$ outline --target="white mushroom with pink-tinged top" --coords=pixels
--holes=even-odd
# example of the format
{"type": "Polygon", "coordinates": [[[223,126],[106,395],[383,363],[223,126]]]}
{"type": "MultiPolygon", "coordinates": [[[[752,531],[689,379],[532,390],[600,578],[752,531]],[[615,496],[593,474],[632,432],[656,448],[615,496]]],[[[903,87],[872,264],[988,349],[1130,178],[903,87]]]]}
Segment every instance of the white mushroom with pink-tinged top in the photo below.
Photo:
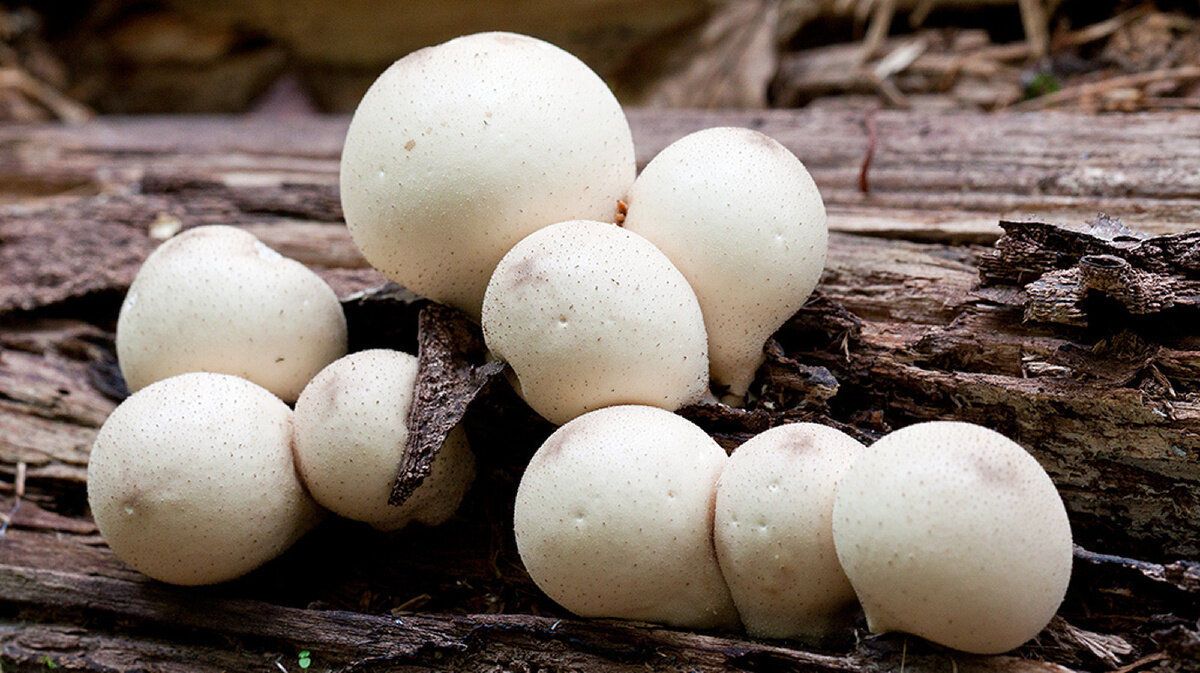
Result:
{"type": "Polygon", "coordinates": [[[1048,474],[1024,448],[995,431],[973,424],[958,422],[926,422],[903,428],[876,441],[842,478],[835,497],[833,527],[836,552],[864,609],[871,631],[904,631],[965,652],[992,654],[1008,651],[1035,637],[1051,620],[1063,599],[1070,579],[1073,554],[1071,530],[1063,503],[1048,474]]]}
{"type": "Polygon", "coordinates": [[[747,632],[753,637],[788,638],[817,641],[850,626],[858,608],[854,591],[840,565],[834,546],[832,526],[834,495],[839,480],[866,448],[859,441],[836,429],[812,423],[795,423],[772,428],[750,439],[734,451],[719,480],[714,521],[714,538],[721,567],[747,632]]]}
{"type": "Polygon", "coordinates": [[[295,452],[300,475],[317,502],[340,516],[367,523],[381,530],[396,530],[414,520],[431,526],[445,522],[455,512],[474,477],[474,458],[461,425],[453,427],[434,459],[431,472],[403,504],[393,507],[388,502],[404,453],[410,430],[410,417],[418,371],[418,358],[408,353],[377,349],[350,354],[325,367],[306,387],[295,406],[295,452]]]}
{"type": "Polygon", "coordinates": [[[587,411],[620,404],[642,404],[673,410],[708,397],[708,360],[703,318],[696,296],[682,275],[660,251],[643,238],[608,222],[570,221],[546,227],[525,238],[504,256],[491,278],[483,304],[482,327],[487,347],[496,357],[510,364],[518,381],[517,390],[534,410],[553,423],[562,424],[587,411]]]}
{"type": "Polygon", "coordinates": [[[727,460],[725,451],[699,427],[675,414],[651,406],[616,406],[585,414],[556,430],[535,453],[521,479],[515,503],[514,524],[519,554],[532,579],[549,597],[579,616],[642,620],[692,628],[733,628],[739,620],[719,568],[712,542],[712,507],[717,479],[727,460]]]}

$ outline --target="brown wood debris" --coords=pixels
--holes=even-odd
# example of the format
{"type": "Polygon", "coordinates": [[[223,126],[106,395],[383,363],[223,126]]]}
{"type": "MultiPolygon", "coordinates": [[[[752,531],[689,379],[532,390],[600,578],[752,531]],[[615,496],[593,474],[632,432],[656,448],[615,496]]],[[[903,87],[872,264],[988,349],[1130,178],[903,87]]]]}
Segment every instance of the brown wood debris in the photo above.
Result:
{"type": "Polygon", "coordinates": [[[1136,234],[1118,221],[1102,215],[1093,223],[1081,228],[1070,228],[1035,222],[1000,222],[1006,233],[997,243],[995,251],[984,256],[980,263],[984,285],[1007,281],[1023,284],[1026,297],[1025,319],[1079,326],[1089,323],[1084,301],[1095,295],[1102,295],[1115,301],[1133,316],[1145,316],[1176,308],[1182,310],[1200,308],[1200,236],[1194,232],[1154,237],[1136,234]]]}
{"type": "Polygon", "coordinates": [[[418,327],[418,353],[419,367],[413,403],[409,418],[409,432],[397,478],[388,502],[396,506],[402,505],[430,473],[435,459],[450,431],[461,422],[469,406],[484,386],[503,371],[506,365],[498,361],[486,361],[486,350],[480,328],[459,311],[431,302],[421,310],[418,327]]]}

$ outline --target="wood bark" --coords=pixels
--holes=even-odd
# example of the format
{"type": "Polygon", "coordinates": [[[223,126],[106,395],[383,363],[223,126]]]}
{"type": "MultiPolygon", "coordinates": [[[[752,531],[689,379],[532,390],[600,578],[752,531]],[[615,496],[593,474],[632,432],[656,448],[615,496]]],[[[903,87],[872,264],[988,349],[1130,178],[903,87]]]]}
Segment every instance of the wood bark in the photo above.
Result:
{"type": "Polygon", "coordinates": [[[161,233],[212,222],[243,226],[277,249],[314,267],[343,297],[356,348],[385,345],[416,351],[417,313],[413,303],[354,294],[384,281],[359,257],[342,224],[335,181],[346,118],[101,119],[82,126],[0,127],[0,507],[8,522],[0,543],[0,664],[40,671],[40,657],[83,670],[232,670],[297,669],[296,652],[307,648],[329,670],[632,670],[652,666],[689,670],[1008,670],[1105,670],[1138,662],[1184,666],[1199,618],[1195,562],[1200,558],[1200,325],[1195,318],[1194,226],[1200,207],[1200,127],[1195,116],[1150,114],[1113,117],[1047,113],[993,115],[825,111],[711,112],[631,110],[640,165],[685,133],[715,124],[755,127],[780,139],[808,164],[829,206],[832,234],[827,268],[815,297],[774,338],[749,412],[698,418],[729,446],[770,424],[806,418],[837,425],[867,439],[915,421],[953,418],[989,424],[1025,445],[1049,471],[1064,496],[1081,549],[1065,616],[1074,625],[1114,633],[1132,649],[1059,625],[1012,657],[971,658],[894,635],[831,644],[822,649],[633,625],[574,620],[540,596],[519,567],[507,518],[520,466],[548,430],[500,385],[490,385],[466,419],[480,458],[480,483],[449,528],[382,535],[341,523],[328,524],[270,568],[212,593],[172,589],[143,580],[108,553],[87,515],[84,488],[88,450],[98,426],[126,393],[112,352],[115,315],[125,288],[161,233]],[[1083,281],[1083,268],[1108,254],[1173,293],[1170,305],[1083,281]],[[1082,225],[1103,211],[1151,237],[1116,241],[1082,225]],[[1061,300],[1063,313],[1029,312],[1042,295],[1061,300]],[[860,191],[860,173],[869,154],[869,192],[860,191]]]}

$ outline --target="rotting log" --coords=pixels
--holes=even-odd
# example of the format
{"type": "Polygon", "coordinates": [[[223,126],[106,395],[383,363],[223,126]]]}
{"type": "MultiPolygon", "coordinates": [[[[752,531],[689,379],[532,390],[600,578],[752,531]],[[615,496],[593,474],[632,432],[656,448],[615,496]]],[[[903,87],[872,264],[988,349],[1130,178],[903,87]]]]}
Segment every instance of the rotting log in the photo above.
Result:
{"type": "Polygon", "coordinates": [[[270,568],[212,593],[172,589],[143,580],[112,557],[87,517],[83,485],[89,446],[98,426],[125,393],[113,353],[113,326],[122,294],[157,237],[178,228],[218,222],[245,227],[282,252],[314,267],[343,296],[355,348],[389,345],[416,352],[419,303],[401,291],[361,292],[384,281],[359,258],[341,222],[335,179],[346,118],[101,119],[80,127],[0,127],[0,508],[8,527],[0,542],[0,665],[40,671],[40,657],[83,670],[294,670],[298,650],[312,649],[317,666],[334,670],[632,670],[652,666],[689,670],[1033,670],[1106,670],[1136,663],[1182,662],[1200,647],[1196,560],[1200,560],[1200,332],[1192,295],[1141,315],[1120,309],[1121,292],[1070,284],[1084,258],[1113,255],[1177,288],[1191,288],[1199,275],[1186,245],[1114,249],[1093,229],[1075,227],[1103,211],[1166,241],[1200,221],[1200,125],[1194,115],[1088,116],[1052,113],[1002,115],[811,112],[630,112],[641,163],[688,131],[723,124],[755,127],[780,139],[806,161],[826,198],[835,232],[818,294],[775,336],[750,412],[727,415],[690,411],[729,447],[759,428],[800,418],[832,423],[867,439],[920,419],[953,418],[986,423],[1026,445],[1050,472],[1065,497],[1081,548],[1065,616],[1072,625],[1118,635],[1130,648],[1060,625],[1008,658],[970,658],[894,635],[820,648],[572,619],[539,594],[520,568],[508,528],[512,494],[524,460],[550,428],[522,407],[500,381],[487,387],[466,420],[480,459],[480,480],[456,519],[438,530],[419,529],[386,536],[341,522],[326,524],[270,568]],[[1028,310],[1042,287],[1062,288],[1068,319],[1050,320],[1028,310]],[[869,152],[869,193],[860,191],[860,173],[869,152]],[[222,616],[227,609],[258,615],[240,622],[222,616]],[[25,475],[19,508],[14,493],[17,472],[25,475]]]}
{"type": "MultiPolygon", "coordinates": [[[[1044,635],[1045,642],[1006,656],[973,656],[891,636],[865,640],[838,653],[798,647],[793,643],[748,641],[729,634],[691,632],[645,624],[521,614],[373,614],[322,607],[296,607],[244,596],[246,580],[218,590],[172,587],[148,580],[125,568],[105,549],[72,550],[80,543],[22,532],[14,535],[12,545],[0,548],[0,580],[6,609],[16,615],[0,615],[0,651],[9,665],[35,667],[48,652],[59,666],[89,670],[142,670],[152,660],[161,671],[245,670],[277,661],[294,671],[297,653],[307,649],[322,670],[361,671],[458,670],[583,670],[607,672],[647,670],[736,671],[807,670],[834,673],[917,670],[1011,673],[1068,673],[1071,667],[1027,657],[1064,647],[1051,641],[1072,636],[1061,623],[1044,635]],[[29,607],[53,606],[54,613],[20,624],[29,607]],[[81,567],[62,569],[76,558],[85,559],[81,567]]],[[[277,563],[271,570],[288,576],[297,570],[277,563]]]]}

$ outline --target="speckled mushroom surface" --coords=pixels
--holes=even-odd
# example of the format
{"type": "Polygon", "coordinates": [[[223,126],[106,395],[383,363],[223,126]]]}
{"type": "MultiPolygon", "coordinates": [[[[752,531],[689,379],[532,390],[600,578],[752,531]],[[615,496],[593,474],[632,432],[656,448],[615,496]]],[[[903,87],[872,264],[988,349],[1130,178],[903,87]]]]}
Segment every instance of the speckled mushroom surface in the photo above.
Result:
{"type": "Polygon", "coordinates": [[[838,556],[858,596],[873,632],[904,631],[967,652],[987,654],[1008,651],[1031,639],[1049,623],[1065,595],[1072,566],[1072,538],[1065,508],[1048,474],[1020,445],[987,428],[962,422],[926,422],[903,428],[876,441],[843,477],[835,497],[833,531],[838,556]]]}
{"type": "Polygon", "coordinates": [[[571,220],[546,227],[525,238],[503,258],[492,277],[484,300],[482,326],[486,343],[493,355],[511,364],[526,403],[547,419],[559,425],[587,411],[619,404],[645,404],[672,410],[702,399],[708,392],[707,344],[700,307],[687,281],[660,251],[644,239],[613,224],[571,220]]]}
{"type": "Polygon", "coordinates": [[[190,229],[166,241],[147,258],[132,283],[120,310],[116,332],[116,347],[121,371],[131,392],[157,381],[184,372],[203,371],[230,374],[256,382],[288,402],[293,402],[314,374],[347,351],[347,325],[337,295],[322,279],[299,262],[284,257],[247,232],[228,226],[207,226],[190,229]]]}
{"type": "Polygon", "coordinates": [[[418,358],[403,352],[375,349],[344,356],[321,371],[304,390],[295,407],[295,453],[302,480],[319,504],[344,517],[368,523],[381,530],[395,530],[414,520],[430,525],[441,524],[453,514],[474,477],[474,458],[461,425],[453,428],[432,464],[432,471],[404,504],[395,507],[388,503],[409,434],[408,424],[418,370],[418,358]]]}
{"type": "Polygon", "coordinates": [[[461,309],[477,319],[490,274],[504,253],[523,237],[545,225],[571,219],[612,220],[636,173],[632,135],[619,103],[601,79],[573,55],[538,39],[509,33],[495,32],[469,35],[411,53],[387,69],[363,96],[349,127],[341,160],[341,199],[350,233],[367,260],[389,278],[424,296],[461,309]]]}
{"type": "Polygon", "coordinates": [[[704,312],[713,381],[727,386],[734,396],[743,396],[763,358],[764,341],[803,305],[819,280],[825,264],[828,237],[825,210],[819,191],[801,161],[779,142],[759,132],[744,128],[718,127],[692,133],[664,148],[645,168],[630,191],[624,227],[649,239],[678,267],[694,289],[704,312]]]}
{"type": "Polygon", "coordinates": [[[832,525],[834,493],[839,480],[866,447],[835,428],[809,423],[796,423],[771,428],[736,448],[719,480],[714,521],[714,538],[721,567],[747,632],[753,637],[805,639],[813,642],[851,625],[857,606],[854,592],[841,567],[834,548],[832,525]]]}
{"type": "Polygon", "coordinates": [[[101,534],[117,556],[141,573],[165,582],[184,585],[210,584],[237,578],[280,554],[319,520],[321,511],[300,484],[291,455],[292,411],[282,401],[261,387],[237,377],[210,373],[189,373],[159,381],[130,396],[113,411],[98,433],[91,452],[87,474],[88,501],[101,534]]]}
{"type": "Polygon", "coordinates": [[[716,480],[726,461],[725,451],[692,422],[652,406],[618,406],[591,412],[559,428],[536,452],[520,482],[513,515],[519,555],[534,582],[551,598],[577,615],[641,620],[694,628],[735,627],[738,617],[718,566],[712,542],[712,508],[716,480]]]}

